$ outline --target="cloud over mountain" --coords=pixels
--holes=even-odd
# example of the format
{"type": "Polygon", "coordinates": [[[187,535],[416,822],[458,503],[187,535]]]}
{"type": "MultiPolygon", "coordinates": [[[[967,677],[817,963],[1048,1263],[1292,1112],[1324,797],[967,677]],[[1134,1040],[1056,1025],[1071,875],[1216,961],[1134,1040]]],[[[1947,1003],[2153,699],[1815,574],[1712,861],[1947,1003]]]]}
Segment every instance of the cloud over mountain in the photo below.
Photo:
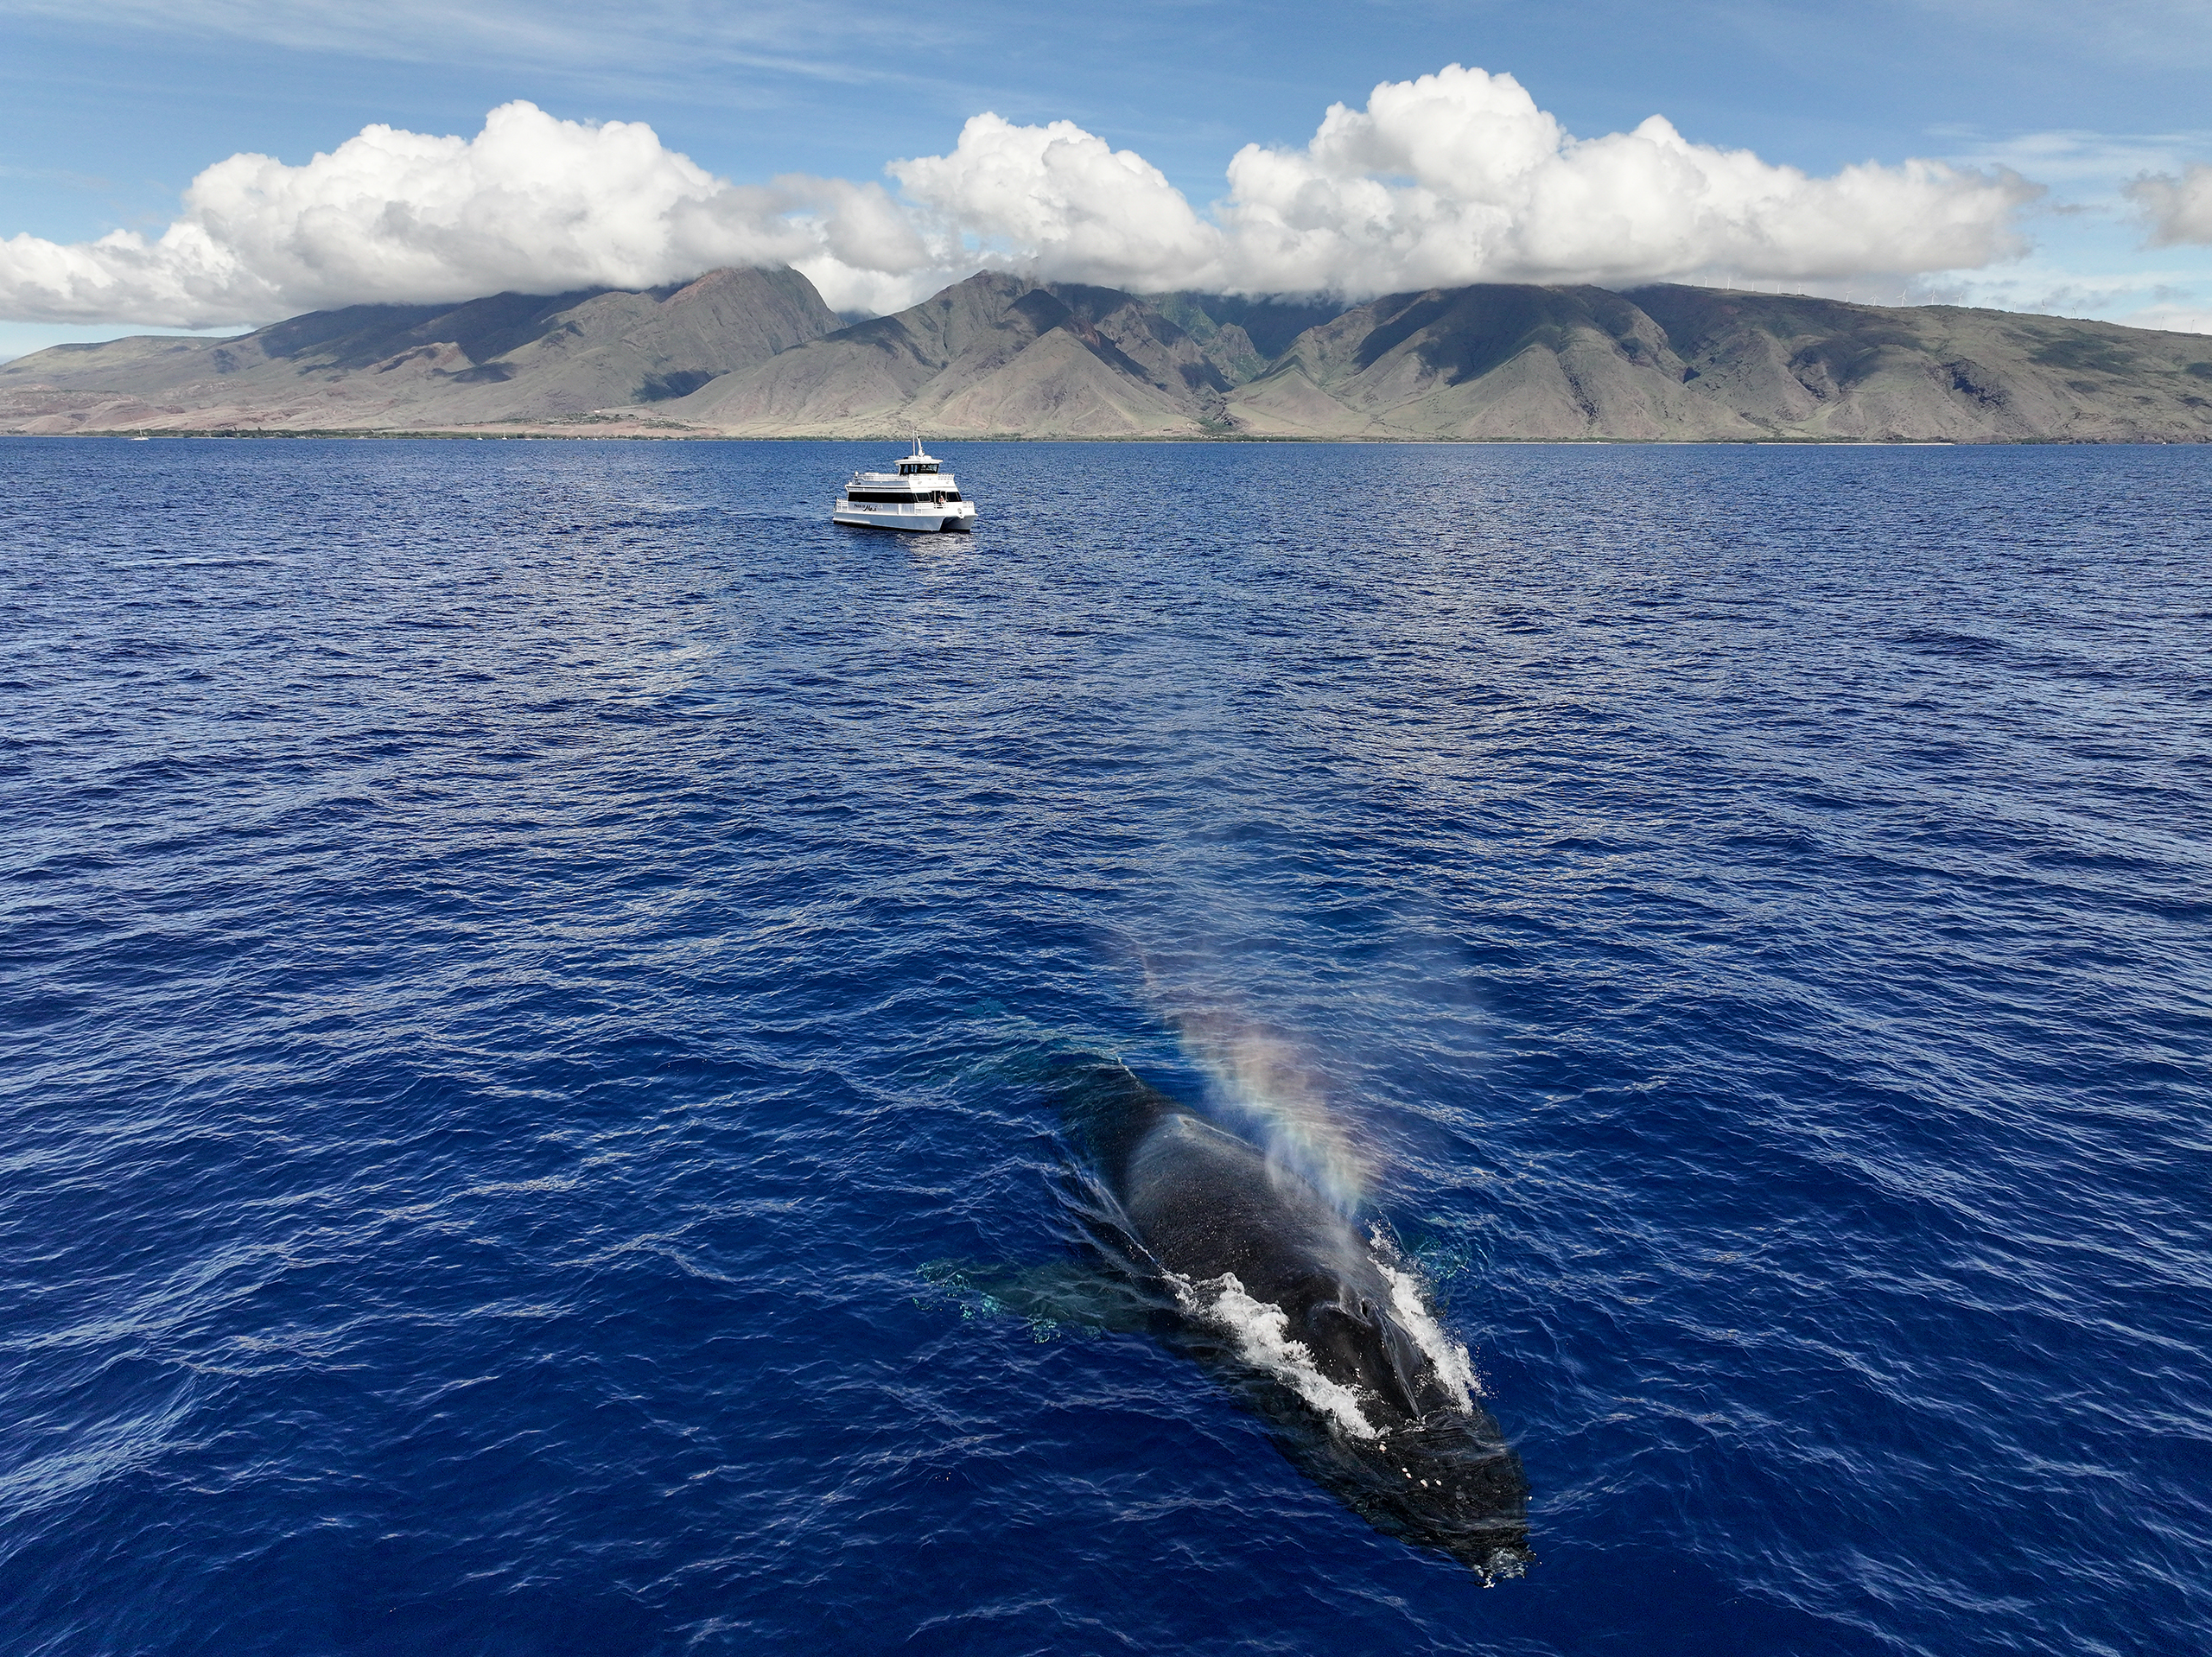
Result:
{"type": "Polygon", "coordinates": [[[1924,162],[1851,167],[1827,179],[1687,140],[1657,116],[1630,132],[1576,140],[1511,77],[1457,67],[1376,89],[1363,111],[1334,105],[1304,149],[1244,146],[1228,165],[1228,194],[1205,216],[1145,160],[1065,121],[1022,127],[987,113],[969,120],[950,153],[891,162],[899,198],[876,184],[787,176],[764,187],[732,184],[670,149],[642,123],[569,123],[520,101],[494,110],[474,140],[374,127],[300,167],[243,154],[208,168],[187,189],[182,215],[154,241],[127,232],[69,246],[22,235],[0,243],[0,314],[31,321],[126,321],[180,327],[256,320],[363,301],[435,302],[496,291],[656,286],[727,263],[793,263],[839,308],[897,306],[981,264],[1145,290],[1365,294],[1485,280],[1622,282],[1709,273],[1800,279],[1974,268],[2020,250],[2017,211],[2040,192],[2016,175],[1924,162]]]}
{"type": "Polygon", "coordinates": [[[1931,162],[1854,166],[1823,180],[1736,151],[1690,143],[1656,115],[1630,133],[1577,141],[1510,76],[1453,66],[1413,81],[1378,85],[1364,111],[1332,105],[1309,145],[1296,150],[1246,145],[1228,165],[1229,193],[1208,223],[1150,166],[1071,124],[1017,128],[990,114],[969,120],[952,155],[892,163],[906,194],[988,245],[1025,251],[1047,275],[1139,287],[1362,294],[1481,281],[1619,281],[1723,270],[1744,276],[1804,278],[1976,267],[2021,249],[2014,216],[2041,189],[2004,170],[1983,173],[1931,162]]]}
{"type": "Polygon", "coordinates": [[[1452,67],[1429,77],[1376,87],[1364,111],[1333,105],[1303,152],[1245,148],[1230,164],[1230,199],[1224,210],[1247,282],[1266,286],[1294,270],[1333,288],[1394,288],[1485,280],[1618,280],[1724,270],[1747,276],[1802,278],[1974,267],[2019,250],[2013,215],[2040,191],[2013,175],[1967,172],[1935,162],[1855,166],[1821,180],[1749,153],[1690,143],[1658,115],[1628,133],[1574,140],[1512,78],[1452,67]]]}
{"type": "Polygon", "coordinates": [[[2150,221],[2152,245],[2212,244],[2212,164],[2200,162],[2190,164],[2179,176],[2162,175],[2141,178],[2127,187],[2126,194],[2150,221]]]}
{"type": "Polygon", "coordinates": [[[269,319],[315,308],[367,302],[434,302],[511,289],[551,292],[592,285],[649,287],[723,264],[786,261],[815,250],[819,240],[783,217],[794,203],[782,192],[733,186],[663,146],[649,125],[615,122],[594,126],[556,119],[526,102],[493,110],[475,139],[426,136],[377,125],[300,167],[243,153],[203,170],[185,193],[183,214],[156,241],[119,231],[92,243],[65,246],[22,235],[0,244],[0,312],[34,320],[118,320],[187,326],[269,319]]]}

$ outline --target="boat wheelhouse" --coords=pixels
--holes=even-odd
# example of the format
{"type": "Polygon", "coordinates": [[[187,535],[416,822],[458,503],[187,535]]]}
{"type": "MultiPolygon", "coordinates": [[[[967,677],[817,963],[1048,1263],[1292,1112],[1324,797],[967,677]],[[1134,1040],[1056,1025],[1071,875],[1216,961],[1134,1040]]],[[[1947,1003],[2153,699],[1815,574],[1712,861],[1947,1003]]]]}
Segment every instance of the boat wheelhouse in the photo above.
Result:
{"type": "Polygon", "coordinates": [[[940,461],[925,453],[920,438],[915,437],[912,454],[899,460],[895,472],[855,472],[833,506],[833,523],[842,525],[933,532],[972,532],[976,513],[975,505],[963,498],[953,474],[942,470],[940,461]]]}

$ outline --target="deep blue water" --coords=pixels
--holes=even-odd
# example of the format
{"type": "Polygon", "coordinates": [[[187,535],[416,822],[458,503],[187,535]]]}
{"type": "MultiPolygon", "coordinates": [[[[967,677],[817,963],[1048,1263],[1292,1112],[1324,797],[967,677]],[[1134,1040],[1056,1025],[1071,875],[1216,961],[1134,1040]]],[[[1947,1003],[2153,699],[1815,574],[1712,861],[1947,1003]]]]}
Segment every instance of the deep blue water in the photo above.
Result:
{"type": "Polygon", "coordinates": [[[911,539],[830,527],[832,486],[880,445],[0,441],[0,1647],[12,1654],[1225,1653],[2175,1654],[2212,1646],[2212,456],[2197,450],[950,445],[982,532],[911,539]],[[1145,1336],[1028,1322],[948,1281],[944,1264],[1065,1260],[1070,1150],[1035,1084],[1045,1057],[1107,1051],[1194,1100],[1226,1050],[1272,1052],[1365,1169],[1365,1203],[1420,1256],[1530,1476],[1535,1570],[1498,1587],[1372,1530],[1300,1475],[1206,1373],[1145,1336]]]}

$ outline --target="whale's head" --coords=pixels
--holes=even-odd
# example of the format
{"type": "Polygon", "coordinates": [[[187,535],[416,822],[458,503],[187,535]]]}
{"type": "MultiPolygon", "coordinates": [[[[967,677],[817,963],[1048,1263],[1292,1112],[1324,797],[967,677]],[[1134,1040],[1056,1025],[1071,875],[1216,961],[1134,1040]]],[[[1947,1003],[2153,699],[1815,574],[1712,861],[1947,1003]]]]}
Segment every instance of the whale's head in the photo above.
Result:
{"type": "Polygon", "coordinates": [[[1528,1545],[1528,1483],[1518,1458],[1503,1441],[1486,1412],[1444,1412],[1385,1435],[1374,1445],[1363,1447],[1361,1473],[1344,1493],[1348,1502],[1379,1528],[1460,1560],[1488,1582],[1523,1574],[1533,1558],[1528,1545]]]}

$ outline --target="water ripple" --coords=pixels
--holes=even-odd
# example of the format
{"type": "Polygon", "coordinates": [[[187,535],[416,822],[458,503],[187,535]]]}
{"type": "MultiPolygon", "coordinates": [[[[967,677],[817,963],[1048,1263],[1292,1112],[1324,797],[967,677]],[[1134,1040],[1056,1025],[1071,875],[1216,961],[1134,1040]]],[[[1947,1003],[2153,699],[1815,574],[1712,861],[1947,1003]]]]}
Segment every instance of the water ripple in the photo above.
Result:
{"type": "Polygon", "coordinates": [[[24,1654],[899,1651],[2024,1654],[2190,1650],[2210,1638],[2211,1037],[2212,481],[2187,451],[966,445],[958,461],[985,511],[974,538],[875,538],[823,523],[828,486],[870,451],[836,446],[4,441],[12,487],[0,506],[0,880],[1,1602],[24,1654]],[[1423,1266],[1531,1476],[1536,1570],[1497,1590],[1372,1531],[1297,1474],[1204,1374],[1144,1337],[1037,1322],[944,1291],[935,1263],[1065,1260],[1071,1159],[1036,1085],[1051,1053],[1109,1050],[1195,1099],[1228,1040],[1258,1042],[1303,1091],[1307,1152],[1355,1161],[1372,1211],[1423,1266]]]}

